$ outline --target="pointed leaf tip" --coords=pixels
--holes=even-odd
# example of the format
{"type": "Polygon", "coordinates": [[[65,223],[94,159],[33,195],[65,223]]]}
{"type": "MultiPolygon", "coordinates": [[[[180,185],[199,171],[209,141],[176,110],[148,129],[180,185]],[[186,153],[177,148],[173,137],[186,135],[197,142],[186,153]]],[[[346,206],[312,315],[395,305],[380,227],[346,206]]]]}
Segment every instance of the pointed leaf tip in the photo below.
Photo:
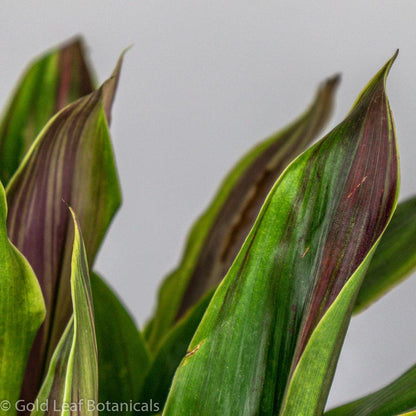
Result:
{"type": "Polygon", "coordinates": [[[78,220],[74,211],[72,207],[64,200],[63,201],[67,207],[72,217],[72,218],[76,231],[79,231],[80,227],[78,220]]]}
{"type": "Polygon", "coordinates": [[[102,87],[103,93],[103,106],[106,117],[109,125],[111,124],[111,113],[112,107],[120,76],[122,65],[124,58],[125,53],[129,50],[130,46],[129,48],[124,49],[121,54],[117,62],[116,66],[111,75],[109,79],[103,83],[102,87]]]}
{"type": "Polygon", "coordinates": [[[356,109],[325,137],[291,163],[281,175],[270,192],[251,231],[211,301],[188,349],[193,354],[184,359],[176,371],[163,415],[278,414],[282,416],[322,414],[353,304],[369,259],[394,210],[397,199],[398,181],[397,150],[390,110],[384,90],[376,76],[364,91],[356,109]],[[226,386],[218,396],[218,385],[226,386]]]}
{"type": "Polygon", "coordinates": [[[336,87],[340,84],[342,77],[341,73],[337,73],[327,79],[326,82],[328,84],[334,87],[336,87]]]}
{"type": "Polygon", "coordinates": [[[377,81],[383,81],[383,86],[385,86],[385,84],[386,80],[391,68],[397,57],[399,52],[398,48],[393,55],[384,65],[379,71],[373,78],[369,84],[368,86],[374,85],[373,84],[377,81]]]}
{"type": "Polygon", "coordinates": [[[389,59],[370,81],[367,86],[360,94],[354,103],[351,109],[349,115],[354,111],[359,109],[361,104],[367,105],[367,103],[364,103],[365,99],[372,99],[374,93],[377,88],[381,88],[383,95],[385,90],[387,77],[394,62],[398,55],[399,51],[398,48],[393,56],[389,59]]]}
{"type": "Polygon", "coordinates": [[[94,90],[94,84],[88,60],[85,53],[84,40],[78,36],[68,40],[37,58],[28,66],[17,85],[11,97],[0,122],[0,179],[5,187],[17,170],[25,155],[39,133],[52,116],[69,104],[90,93],[94,90]]]}
{"type": "Polygon", "coordinates": [[[386,63],[382,69],[381,71],[384,75],[384,79],[385,81],[387,77],[393,64],[395,61],[399,53],[399,49],[397,49],[393,55],[386,63]]]}
{"type": "Polygon", "coordinates": [[[80,34],[76,34],[63,42],[61,47],[63,48],[67,47],[71,47],[76,45],[82,48],[83,49],[85,49],[85,41],[84,37],[80,34]]]}

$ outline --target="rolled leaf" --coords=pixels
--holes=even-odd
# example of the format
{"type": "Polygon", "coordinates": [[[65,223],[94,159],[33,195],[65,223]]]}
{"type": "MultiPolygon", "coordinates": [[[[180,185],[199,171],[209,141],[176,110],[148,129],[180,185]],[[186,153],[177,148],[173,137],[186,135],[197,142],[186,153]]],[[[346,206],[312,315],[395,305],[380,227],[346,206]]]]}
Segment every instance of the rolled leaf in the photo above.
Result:
{"type": "Polygon", "coordinates": [[[9,410],[0,409],[0,415],[15,415],[16,406],[23,380],[26,364],[34,338],[45,316],[45,307],[40,287],[36,277],[28,262],[9,240],[7,234],[6,225],[7,207],[4,189],[0,182],[0,398],[9,402],[11,406],[9,410]]]}
{"type": "Polygon", "coordinates": [[[176,321],[207,292],[218,285],[225,275],[252,226],[263,202],[276,179],[292,160],[303,151],[324,127],[332,110],[334,92],[339,80],[338,75],[326,81],[320,88],[314,101],[308,110],[287,128],[273,135],[255,147],[239,161],[224,180],[212,203],[195,224],[190,232],[183,257],[179,266],[166,280],[160,290],[156,313],[148,333],[149,344],[154,350],[172,325],[176,321]]]}
{"type": "Polygon", "coordinates": [[[113,75],[100,89],[64,108],[50,121],[37,138],[6,190],[9,207],[8,228],[10,239],[28,259],[40,282],[47,309],[46,319],[37,337],[32,350],[25,380],[23,399],[33,400],[40,385],[42,375],[72,312],[72,308],[69,295],[70,267],[73,238],[67,209],[64,200],[76,210],[83,232],[88,259],[91,265],[108,227],[120,204],[121,199],[118,179],[103,103],[108,95],[112,97],[117,78],[113,75]]]}
{"type": "MultiPolygon", "coordinates": [[[[107,284],[96,274],[91,273],[91,283],[95,315],[95,323],[98,352],[99,382],[99,403],[127,403],[131,400],[136,401],[150,362],[149,354],[143,338],[129,314],[107,284]]],[[[114,412],[101,411],[101,415],[109,415],[114,412]]],[[[132,413],[119,411],[118,415],[128,415],[132,413]]]]}
{"type": "Polygon", "coordinates": [[[79,224],[71,208],[75,230],[71,266],[71,290],[73,309],[73,317],[69,322],[65,331],[53,355],[47,375],[38,396],[36,409],[32,412],[32,416],[53,415],[93,416],[98,414],[97,408],[98,402],[98,365],[94,321],[94,314],[89,277],[88,263],[79,224]]]}
{"type": "Polygon", "coordinates": [[[250,233],[225,278],[217,289],[174,379],[163,415],[266,415],[305,416],[322,414],[335,366],[360,282],[371,255],[395,208],[398,190],[398,165],[396,145],[390,109],[385,92],[385,80],[393,59],[386,64],[365,89],[347,118],[323,139],[292,162],[272,188],[250,233]],[[324,369],[325,377],[321,374],[311,377],[310,366],[324,369]],[[326,345],[322,341],[322,333],[328,337],[326,345]],[[320,323],[327,316],[334,318],[320,323]],[[308,355],[313,349],[315,356],[308,355]]]}
{"type": "Polygon", "coordinates": [[[391,221],[382,237],[373,257],[358,295],[353,313],[359,313],[365,309],[374,302],[395,286],[401,282],[416,269],[416,198],[412,198],[399,204],[393,216],[391,221]]]}
{"type": "Polygon", "coordinates": [[[143,403],[150,403],[152,401],[159,404],[161,410],[166,401],[175,372],[181,361],[186,355],[187,349],[209,303],[213,294],[213,290],[207,294],[180,319],[162,341],[159,348],[155,352],[149,370],[144,378],[143,385],[138,402],[143,403]]]}
{"type": "MultiPolygon", "coordinates": [[[[324,416],[388,416],[395,415],[416,409],[416,365],[415,365],[391,383],[379,390],[364,397],[326,412],[324,416]]],[[[407,416],[414,413],[406,413],[407,416]]]]}
{"type": "Polygon", "coordinates": [[[83,43],[81,38],[75,38],[35,60],[26,70],[10,100],[0,125],[0,179],[5,186],[17,169],[27,151],[41,130],[50,118],[65,106],[83,96],[92,92],[94,88],[91,75],[85,57],[83,43]]]}

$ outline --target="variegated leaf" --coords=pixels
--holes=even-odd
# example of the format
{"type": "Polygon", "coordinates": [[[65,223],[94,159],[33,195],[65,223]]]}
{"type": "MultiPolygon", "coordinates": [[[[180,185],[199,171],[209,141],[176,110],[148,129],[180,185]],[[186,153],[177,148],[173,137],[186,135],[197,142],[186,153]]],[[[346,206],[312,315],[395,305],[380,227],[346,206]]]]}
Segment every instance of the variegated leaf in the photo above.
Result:
{"type": "Polygon", "coordinates": [[[6,225],[7,207],[4,189],[0,182],[0,400],[7,400],[10,404],[10,409],[6,409],[0,406],[0,415],[14,415],[16,411],[16,405],[22,384],[28,357],[35,336],[45,316],[45,308],[41,290],[35,275],[28,262],[9,240],[7,234],[6,225]]]}
{"type": "Polygon", "coordinates": [[[119,73],[116,73],[96,91],[61,110],[41,132],[6,189],[6,193],[9,206],[8,229],[11,241],[20,249],[32,266],[40,282],[47,309],[46,320],[35,341],[27,370],[22,397],[28,400],[33,399],[40,384],[42,375],[72,312],[69,283],[72,245],[72,236],[66,202],[76,210],[83,232],[88,259],[91,265],[108,227],[120,204],[121,199],[118,178],[103,104],[113,95],[119,73]]]}
{"type": "Polygon", "coordinates": [[[224,180],[212,203],[194,225],[187,240],[185,251],[179,266],[165,281],[160,289],[157,310],[152,322],[152,327],[147,331],[150,346],[154,350],[165,334],[179,318],[207,292],[218,285],[226,273],[245,239],[253,224],[262,204],[274,182],[288,164],[314,140],[326,123],[332,110],[334,92],[339,80],[337,76],[327,80],[321,87],[313,103],[303,115],[286,128],[273,135],[255,147],[241,159],[224,180]]]}
{"type": "Polygon", "coordinates": [[[88,262],[79,224],[71,208],[75,230],[71,263],[71,289],[73,309],[73,314],[52,357],[47,375],[36,400],[36,409],[32,412],[32,416],[54,415],[69,416],[98,416],[98,363],[94,319],[94,314],[89,277],[88,262]]]}
{"type": "Polygon", "coordinates": [[[0,124],[0,179],[5,186],[17,169],[24,156],[43,127],[52,116],[67,105],[81,97],[92,92],[94,88],[92,78],[85,56],[83,43],[81,38],[76,38],[63,44],[35,60],[27,69],[14,92],[0,124]]]}
{"type": "Polygon", "coordinates": [[[215,293],[174,379],[163,415],[254,415],[314,416],[322,413],[340,349],[360,284],[371,256],[394,211],[398,193],[398,163],[395,136],[390,109],[385,92],[385,79],[394,58],[388,62],[363,91],[347,118],[325,137],[290,164],[277,181],[266,200],[254,226],[226,276],[215,293]]]}

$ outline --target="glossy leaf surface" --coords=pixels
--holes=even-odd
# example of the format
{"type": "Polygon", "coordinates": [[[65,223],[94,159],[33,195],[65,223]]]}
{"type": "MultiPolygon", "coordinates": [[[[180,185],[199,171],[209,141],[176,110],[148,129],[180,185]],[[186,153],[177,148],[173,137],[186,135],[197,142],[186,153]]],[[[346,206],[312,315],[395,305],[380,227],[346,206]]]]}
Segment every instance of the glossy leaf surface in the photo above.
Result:
{"type": "Polygon", "coordinates": [[[177,372],[169,395],[164,415],[300,415],[318,415],[322,413],[335,365],[357,292],[370,257],[395,208],[398,190],[398,164],[395,139],[390,110],[385,93],[385,78],[391,65],[391,59],[368,85],[346,119],[324,138],[291,163],[277,181],[265,202],[253,228],[225,278],[217,290],[177,372]],[[311,371],[320,363],[326,374],[311,378],[311,371]],[[310,359],[312,351],[319,352],[318,358],[310,359]],[[298,387],[301,379],[303,383],[302,397],[298,387]],[[322,344],[322,335],[330,337],[322,344]],[[309,360],[303,360],[303,354],[309,354],[309,360]]]}
{"type": "Polygon", "coordinates": [[[58,415],[89,416],[98,415],[96,408],[98,401],[98,371],[97,348],[95,335],[94,316],[86,252],[78,222],[71,209],[75,229],[71,262],[71,289],[73,309],[73,315],[53,355],[47,375],[37,398],[38,407],[32,414],[33,416],[50,415],[58,415]]]}
{"type": "Polygon", "coordinates": [[[249,232],[262,205],[275,180],[293,159],[302,152],[319,133],[327,121],[332,110],[334,92],[339,78],[335,77],[326,81],[320,88],[314,101],[308,110],[297,120],[284,130],[278,132],[255,147],[239,161],[224,180],[210,206],[194,225],[187,240],[185,251],[180,265],[166,280],[160,290],[157,310],[148,334],[149,344],[154,350],[171,326],[176,321],[207,292],[218,285],[226,273],[249,232]]]}
{"type": "Polygon", "coordinates": [[[9,102],[0,124],[0,179],[5,186],[17,169],[24,156],[42,128],[53,115],[70,103],[85,95],[91,93],[94,88],[91,75],[85,57],[83,44],[81,38],[76,38],[49,52],[34,61],[25,72],[9,102]]]}
{"type": "Polygon", "coordinates": [[[15,405],[18,399],[23,380],[26,364],[34,338],[45,316],[45,308],[41,290],[35,274],[27,261],[9,240],[7,234],[6,225],[7,207],[4,189],[0,182],[0,396],[1,400],[8,400],[11,404],[11,409],[7,411],[0,407],[0,415],[15,415],[15,405]]]}
{"type": "MultiPolygon", "coordinates": [[[[97,274],[91,273],[91,284],[95,316],[95,323],[98,352],[99,380],[99,403],[127,403],[131,400],[136,401],[146,373],[148,369],[150,358],[143,338],[129,314],[108,285],[97,274]]],[[[126,415],[131,414],[130,412],[118,412],[118,414],[126,415]]],[[[107,414],[104,410],[101,415],[107,414]]],[[[109,415],[115,412],[108,412],[109,415]]]]}
{"type": "Polygon", "coordinates": [[[396,380],[379,390],[375,392],[357,400],[326,412],[324,416],[386,416],[397,415],[404,412],[416,409],[416,364],[396,380]]]}

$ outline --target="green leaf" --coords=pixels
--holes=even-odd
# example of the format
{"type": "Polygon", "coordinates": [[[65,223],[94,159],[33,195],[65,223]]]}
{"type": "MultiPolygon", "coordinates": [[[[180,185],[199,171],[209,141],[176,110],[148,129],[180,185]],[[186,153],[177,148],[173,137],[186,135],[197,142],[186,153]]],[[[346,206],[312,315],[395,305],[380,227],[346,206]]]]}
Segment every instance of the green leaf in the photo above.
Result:
{"type": "Polygon", "coordinates": [[[284,416],[300,415],[321,415],[323,411],[331,384],[335,368],[349,321],[354,300],[363,278],[370,259],[374,250],[371,251],[348,281],[313,331],[307,344],[304,349],[290,380],[280,414],[284,416]]]}
{"type": "Polygon", "coordinates": [[[94,314],[89,277],[87,255],[81,233],[79,224],[72,209],[70,208],[75,229],[71,262],[71,288],[73,311],[73,319],[70,320],[64,333],[53,355],[48,372],[37,398],[37,408],[32,412],[32,416],[51,415],[98,415],[98,412],[90,409],[98,404],[98,373],[97,350],[94,323],[94,314]]]}
{"type": "MultiPolygon", "coordinates": [[[[325,413],[325,416],[390,416],[416,409],[416,365],[415,365],[391,383],[379,390],[362,398],[331,410],[325,413]]],[[[415,414],[411,412],[405,415],[415,414]]]]}
{"type": "Polygon", "coordinates": [[[370,264],[356,301],[354,312],[359,313],[386,293],[412,273],[416,268],[416,198],[413,198],[399,204],[393,216],[391,221],[382,237],[379,245],[370,264]]]}
{"type": "Polygon", "coordinates": [[[154,350],[165,334],[179,318],[207,292],[218,285],[226,273],[249,232],[262,205],[275,180],[292,160],[303,151],[322,129],[328,119],[332,109],[334,91],[339,79],[338,75],[326,81],[320,88],[314,101],[308,110],[287,128],[273,135],[255,147],[239,161],[224,180],[211,204],[195,224],[190,233],[180,265],[166,280],[160,290],[157,310],[151,327],[147,332],[150,346],[154,350]]]}
{"type": "MultiPolygon", "coordinates": [[[[372,158],[367,158],[374,164],[376,173],[383,155],[387,163],[381,165],[384,170],[377,176],[373,177],[375,188],[371,189],[372,204],[363,204],[366,209],[361,215],[366,215],[369,219],[362,219],[356,222],[353,218],[359,210],[350,206],[353,227],[347,233],[350,246],[344,242],[338,243],[342,254],[352,250],[353,255],[363,256],[359,252],[361,248],[358,242],[367,240],[367,245],[373,238],[373,244],[367,246],[367,254],[336,297],[311,334],[301,356],[296,355],[294,360],[297,364],[292,373],[280,414],[286,416],[301,415],[319,415],[323,412],[337,362],[356,297],[369,264],[384,230],[390,220],[397,202],[398,190],[398,162],[394,129],[391,113],[385,91],[385,81],[389,70],[397,54],[396,54],[373,79],[361,95],[352,112],[359,112],[360,106],[366,103],[368,107],[363,121],[362,139],[367,137],[374,142],[373,146],[360,143],[357,153],[373,152],[372,158]],[[387,189],[387,198],[395,195],[393,207],[384,204],[385,212],[378,210],[379,218],[374,214],[373,207],[380,209],[386,201],[385,189],[387,189]],[[374,237],[373,233],[381,224],[385,224],[374,237]],[[367,225],[376,220],[372,227],[367,225]],[[377,148],[378,141],[385,145],[380,144],[377,148]]],[[[345,198],[349,199],[364,186],[364,182],[357,182],[356,187],[345,198]]],[[[319,292],[323,289],[318,286],[313,297],[326,296],[319,292]]],[[[361,175],[366,168],[358,168],[356,175],[361,175]]],[[[312,299],[311,312],[314,308],[315,298],[312,299]]],[[[361,155],[362,160],[365,161],[365,155],[361,155]]]]}
{"type": "Polygon", "coordinates": [[[56,113],[68,104],[85,95],[91,93],[94,88],[91,75],[85,57],[82,39],[76,38],[45,54],[33,62],[25,72],[13,94],[0,124],[0,179],[5,186],[17,169],[24,156],[38,134],[49,119],[56,113]]]}
{"type": "Polygon", "coordinates": [[[6,227],[7,208],[4,188],[0,182],[0,358],[0,400],[8,400],[11,404],[11,410],[7,411],[0,409],[0,415],[15,415],[15,404],[19,397],[26,365],[30,350],[37,331],[45,318],[45,307],[41,291],[35,274],[27,261],[8,239],[6,227]]]}
{"type": "Polygon", "coordinates": [[[40,385],[47,363],[71,316],[70,286],[70,267],[73,236],[68,211],[63,201],[71,205],[77,213],[83,232],[88,259],[91,266],[108,227],[121,202],[119,183],[103,104],[108,96],[112,96],[118,77],[113,75],[100,89],[61,110],[44,128],[32,146],[18,170],[9,183],[6,193],[9,206],[8,227],[10,239],[25,256],[33,268],[41,285],[47,309],[46,319],[36,339],[31,354],[22,397],[32,401],[40,385]]]}
{"type": "Polygon", "coordinates": [[[163,415],[266,415],[305,416],[322,414],[335,365],[361,278],[370,257],[395,208],[398,190],[398,165],[396,145],[390,110],[385,91],[385,80],[393,58],[371,81],[346,119],[324,138],[292,162],[275,184],[265,202],[253,228],[226,276],[218,288],[191,343],[187,354],[176,373],[163,415]],[[325,377],[311,377],[309,370],[321,366],[325,369],[325,377]],[[323,333],[329,337],[325,345],[321,338],[323,333]],[[320,354],[311,358],[312,349],[320,354]],[[304,389],[298,390],[301,381],[304,389]]]}
{"type": "Polygon", "coordinates": [[[175,372],[181,361],[185,357],[187,349],[198,326],[213,295],[213,290],[207,294],[181,318],[171,330],[167,334],[154,355],[150,368],[145,377],[142,390],[139,396],[138,402],[145,403],[152,401],[159,404],[160,408],[164,406],[175,372]]]}
{"type": "Polygon", "coordinates": [[[149,338],[152,330],[152,326],[154,321],[154,318],[151,318],[151,319],[147,321],[143,329],[143,335],[146,341],[149,338]]]}
{"type": "MultiPolygon", "coordinates": [[[[99,403],[128,403],[137,399],[145,375],[148,369],[150,360],[145,342],[129,314],[108,285],[97,275],[97,274],[91,273],[91,283],[95,315],[95,322],[98,351],[99,381],[99,403]]],[[[118,412],[118,414],[127,415],[131,412],[118,412]]],[[[101,415],[107,414],[104,410],[101,415]]]]}

